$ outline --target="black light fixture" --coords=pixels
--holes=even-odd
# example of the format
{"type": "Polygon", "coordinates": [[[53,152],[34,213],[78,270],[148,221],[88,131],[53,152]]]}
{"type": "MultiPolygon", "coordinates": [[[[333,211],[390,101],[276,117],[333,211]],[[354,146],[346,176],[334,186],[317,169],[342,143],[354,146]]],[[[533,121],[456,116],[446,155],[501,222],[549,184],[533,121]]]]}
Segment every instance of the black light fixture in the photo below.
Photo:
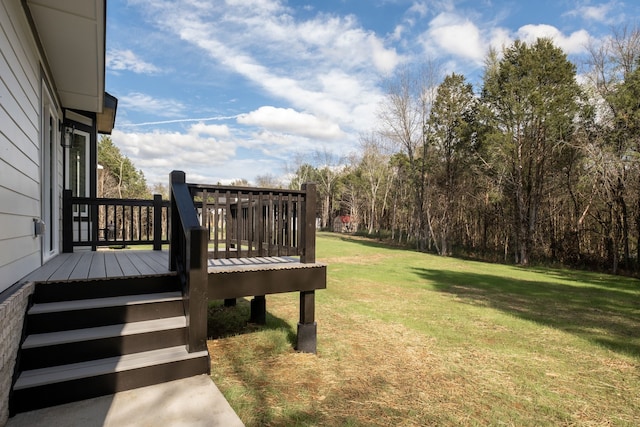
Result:
{"type": "Polygon", "coordinates": [[[115,121],[118,101],[117,98],[111,95],[107,92],[105,92],[104,95],[103,107],[102,112],[98,113],[96,117],[97,125],[97,131],[98,133],[110,135],[115,125],[115,121]]]}

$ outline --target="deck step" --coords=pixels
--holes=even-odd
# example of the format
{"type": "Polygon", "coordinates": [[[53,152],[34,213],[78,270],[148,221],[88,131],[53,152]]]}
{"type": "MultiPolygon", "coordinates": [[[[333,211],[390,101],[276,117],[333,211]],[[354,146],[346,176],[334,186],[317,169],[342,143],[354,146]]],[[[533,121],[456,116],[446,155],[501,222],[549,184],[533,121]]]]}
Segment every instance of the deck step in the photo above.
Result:
{"type": "Polygon", "coordinates": [[[22,371],[13,388],[13,403],[15,412],[21,412],[89,398],[153,384],[179,379],[208,372],[208,351],[189,353],[183,345],[65,365],[22,371]]]}
{"type": "Polygon", "coordinates": [[[86,378],[143,368],[160,364],[164,364],[206,356],[207,351],[191,353],[187,352],[185,346],[171,347],[119,356],[71,364],[24,371],[19,376],[14,386],[14,390],[19,390],[86,378]]]}
{"type": "Polygon", "coordinates": [[[27,333],[32,334],[37,334],[55,331],[103,326],[128,322],[134,322],[154,319],[160,317],[171,317],[183,315],[182,294],[178,291],[135,295],[126,295],[100,298],[42,303],[35,303],[28,312],[27,333]]]}
{"type": "Polygon", "coordinates": [[[184,316],[165,318],[113,325],[28,335],[22,345],[21,362],[21,369],[26,370],[79,362],[88,360],[157,349],[162,346],[166,347],[185,344],[185,336],[186,320],[184,316]]]}
{"type": "Polygon", "coordinates": [[[91,309],[124,305],[132,305],[167,301],[182,300],[181,292],[175,291],[173,292],[157,293],[152,294],[126,295],[113,297],[95,298],[81,300],[61,301],[55,302],[34,304],[27,313],[36,315],[39,314],[86,309],[91,309]]]}
{"type": "Polygon", "coordinates": [[[36,283],[33,299],[35,303],[40,303],[114,297],[117,296],[180,291],[179,283],[174,273],[154,276],[135,277],[79,281],[36,283]]]}
{"type": "Polygon", "coordinates": [[[184,313],[183,297],[177,276],[146,277],[63,283],[37,284],[25,321],[25,335],[16,364],[17,376],[10,397],[10,414],[57,405],[207,373],[210,367],[207,351],[188,353],[186,343],[187,320],[184,313]]]}
{"type": "Polygon", "coordinates": [[[159,319],[98,327],[47,333],[29,335],[23,343],[22,348],[27,349],[37,348],[46,346],[67,344],[72,343],[121,336],[140,334],[163,330],[184,328],[186,325],[186,320],[184,316],[165,318],[159,319]]]}

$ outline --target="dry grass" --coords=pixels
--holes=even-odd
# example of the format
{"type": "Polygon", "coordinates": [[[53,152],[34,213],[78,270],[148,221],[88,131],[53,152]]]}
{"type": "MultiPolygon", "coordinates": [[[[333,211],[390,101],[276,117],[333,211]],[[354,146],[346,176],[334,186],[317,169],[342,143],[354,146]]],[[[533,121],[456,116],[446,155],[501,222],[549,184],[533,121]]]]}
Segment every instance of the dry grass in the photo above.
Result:
{"type": "MultiPolygon", "coordinates": [[[[334,257],[329,272],[329,289],[317,292],[318,355],[301,354],[293,351],[298,310],[297,295],[272,295],[267,297],[268,323],[264,328],[246,324],[249,303],[242,300],[236,308],[212,307],[210,333],[221,337],[209,341],[213,378],[247,426],[311,426],[537,425],[594,426],[640,425],[640,356],[638,352],[640,322],[637,286],[625,288],[636,300],[615,299],[616,293],[606,293],[609,304],[595,308],[586,297],[584,306],[568,303],[558,296],[518,289],[544,279],[533,274],[501,267],[438,258],[352,242],[342,242],[328,235],[319,239],[320,255],[340,253],[344,258],[334,257]],[[413,272],[416,267],[439,269],[435,278],[413,272]],[[481,284],[507,279],[497,292],[481,284]],[[476,281],[450,277],[451,272],[470,274],[476,281]],[[485,268],[499,279],[488,280],[485,268]],[[597,341],[606,336],[613,344],[597,341]],[[556,308],[549,301],[558,301],[556,308]]],[[[549,286],[563,286],[565,282],[551,280],[549,286]]]]}

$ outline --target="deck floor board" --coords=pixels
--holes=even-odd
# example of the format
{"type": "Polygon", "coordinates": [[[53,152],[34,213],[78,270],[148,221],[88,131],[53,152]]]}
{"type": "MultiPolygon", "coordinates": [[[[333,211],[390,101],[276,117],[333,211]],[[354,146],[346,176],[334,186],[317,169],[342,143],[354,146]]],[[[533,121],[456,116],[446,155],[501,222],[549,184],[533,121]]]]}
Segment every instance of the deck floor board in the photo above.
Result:
{"type": "Polygon", "coordinates": [[[89,270],[89,274],[88,279],[101,279],[107,277],[106,271],[105,258],[105,253],[102,251],[99,252],[95,251],[93,256],[89,270]]]}
{"type": "Polygon", "coordinates": [[[80,259],[72,272],[69,277],[69,279],[86,279],[89,277],[89,273],[94,252],[84,252],[80,255],[80,259]]]}
{"type": "Polygon", "coordinates": [[[122,270],[114,252],[106,252],[105,255],[105,268],[107,277],[118,277],[122,275],[122,270]]]}
{"type": "Polygon", "coordinates": [[[64,255],[68,255],[64,263],[60,268],[56,270],[54,274],[49,277],[49,280],[68,280],[81,258],[77,256],[72,256],[75,254],[64,254],[59,256],[61,259],[64,255]]]}
{"type": "MultiPolygon", "coordinates": [[[[168,251],[136,250],[115,250],[113,251],[84,251],[60,254],[27,276],[23,280],[39,282],[51,282],[124,278],[172,274],[168,268],[168,251]]],[[[236,271],[255,271],[279,269],[313,268],[319,264],[301,264],[297,257],[253,257],[249,258],[217,259],[208,259],[208,273],[212,274],[236,271]]]]}
{"type": "Polygon", "coordinates": [[[121,255],[116,257],[123,276],[135,276],[139,274],[139,272],[129,257],[121,255]]]}
{"type": "Polygon", "coordinates": [[[138,271],[138,275],[148,275],[157,274],[156,270],[155,270],[148,265],[137,251],[128,251],[127,255],[138,271]]]}
{"type": "Polygon", "coordinates": [[[69,258],[68,254],[63,254],[55,257],[43,265],[43,266],[29,274],[25,279],[30,280],[36,281],[45,280],[49,279],[65,262],[69,258]]]}
{"type": "Polygon", "coordinates": [[[129,250],[120,250],[118,251],[81,251],[73,253],[64,253],[56,256],[42,266],[25,277],[23,281],[46,282],[53,282],[83,280],[93,280],[111,278],[124,278],[153,275],[169,274],[168,265],[168,252],[157,251],[129,250]]]}
{"type": "Polygon", "coordinates": [[[140,254],[140,256],[150,268],[154,269],[155,272],[158,273],[165,271],[168,269],[167,263],[163,263],[159,261],[158,257],[152,256],[152,254],[147,252],[140,254]]]}

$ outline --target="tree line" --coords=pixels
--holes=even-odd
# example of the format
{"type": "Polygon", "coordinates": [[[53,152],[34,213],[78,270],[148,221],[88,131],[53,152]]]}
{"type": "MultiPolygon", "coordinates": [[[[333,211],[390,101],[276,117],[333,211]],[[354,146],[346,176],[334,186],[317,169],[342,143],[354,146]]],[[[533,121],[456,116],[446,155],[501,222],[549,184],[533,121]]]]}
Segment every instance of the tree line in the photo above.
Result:
{"type": "MultiPolygon", "coordinates": [[[[286,181],[269,174],[256,177],[256,186],[298,188],[303,182],[316,181],[319,193],[318,217],[322,228],[368,234],[445,256],[458,255],[527,265],[533,262],[557,262],[567,265],[638,273],[640,262],[640,28],[627,26],[612,30],[611,36],[590,46],[580,74],[564,52],[550,40],[542,38],[530,44],[518,40],[501,51],[489,50],[480,87],[475,90],[464,75],[454,73],[442,76],[436,63],[427,62],[418,69],[403,69],[388,82],[375,127],[360,136],[360,146],[350,155],[342,158],[324,149],[297,159],[288,171],[286,181]]],[[[98,183],[100,197],[149,198],[153,192],[167,196],[167,188],[159,184],[149,189],[143,174],[107,137],[101,138],[98,148],[98,161],[103,167],[98,183]]],[[[234,184],[249,186],[249,182],[243,179],[234,184]]]]}
{"type": "Polygon", "coordinates": [[[290,172],[292,189],[309,180],[317,181],[320,196],[319,217],[324,228],[354,230],[443,255],[462,255],[527,265],[533,262],[558,262],[568,265],[638,272],[640,251],[640,28],[624,27],[616,30],[602,43],[590,45],[582,73],[551,40],[542,38],[530,44],[519,40],[499,52],[492,50],[486,56],[481,87],[476,91],[463,75],[454,73],[441,77],[437,66],[428,62],[419,70],[402,70],[388,85],[375,128],[361,137],[358,152],[343,159],[325,151],[297,163],[290,172]]]}

